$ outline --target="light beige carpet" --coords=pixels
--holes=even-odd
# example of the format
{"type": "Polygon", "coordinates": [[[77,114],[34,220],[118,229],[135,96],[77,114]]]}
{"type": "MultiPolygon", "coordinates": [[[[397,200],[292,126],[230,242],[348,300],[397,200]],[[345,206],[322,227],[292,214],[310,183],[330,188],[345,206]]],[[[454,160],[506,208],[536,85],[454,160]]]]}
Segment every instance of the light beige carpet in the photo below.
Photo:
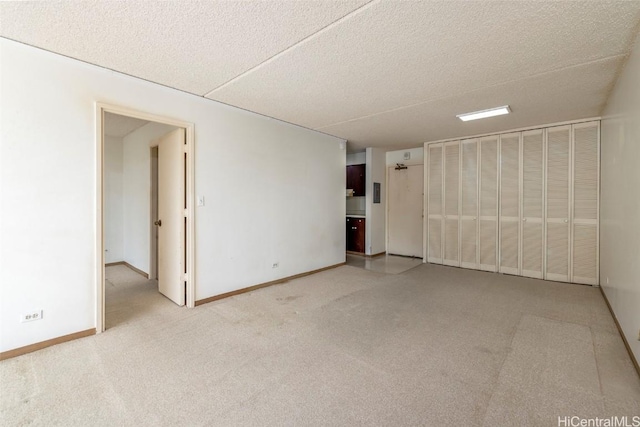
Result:
{"type": "Polygon", "coordinates": [[[192,309],[179,308],[157,293],[156,285],[121,265],[107,269],[107,332],[0,362],[0,425],[118,426],[123,425],[209,426],[394,425],[498,425],[558,425],[558,416],[640,416],[640,381],[598,289],[439,266],[421,265],[398,275],[388,275],[346,266],[192,309]]]}

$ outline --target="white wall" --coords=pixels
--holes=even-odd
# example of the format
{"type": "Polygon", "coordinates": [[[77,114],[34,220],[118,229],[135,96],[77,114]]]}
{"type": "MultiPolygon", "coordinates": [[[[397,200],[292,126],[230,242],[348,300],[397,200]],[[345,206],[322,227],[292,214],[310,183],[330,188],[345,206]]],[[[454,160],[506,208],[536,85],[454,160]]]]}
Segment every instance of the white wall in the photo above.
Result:
{"type": "Polygon", "coordinates": [[[159,123],[152,122],[126,135],[123,139],[124,151],[124,197],[124,255],[123,260],[135,267],[147,273],[151,273],[150,239],[151,235],[151,216],[150,212],[151,194],[151,166],[150,143],[176,128],[175,127],[159,123]]]}
{"type": "Polygon", "coordinates": [[[123,139],[117,137],[105,136],[104,157],[104,235],[105,262],[110,263],[124,261],[124,231],[123,180],[123,139]]]}
{"type": "Polygon", "coordinates": [[[366,148],[366,226],[365,241],[366,253],[370,255],[378,254],[386,251],[386,175],[385,152],[380,149],[372,148],[366,148]],[[377,204],[373,203],[373,182],[380,183],[381,188],[380,203],[377,204]]]}
{"type": "Polygon", "coordinates": [[[352,153],[347,154],[346,161],[346,165],[352,165],[365,164],[366,162],[366,151],[362,151],[364,152],[352,153]]]}
{"type": "Polygon", "coordinates": [[[395,166],[398,162],[406,165],[424,164],[424,150],[423,146],[418,148],[406,149],[404,150],[390,151],[386,153],[386,162],[387,166],[395,166]],[[409,160],[404,160],[404,154],[408,152],[410,156],[409,160]]]}
{"type": "Polygon", "coordinates": [[[634,49],[608,100],[603,116],[601,131],[601,207],[600,230],[600,282],[637,361],[640,362],[640,342],[638,338],[640,326],[640,152],[640,36],[637,37],[634,49]]]}
{"type": "Polygon", "coordinates": [[[344,262],[345,234],[344,230],[346,154],[339,139],[70,59],[8,40],[0,40],[0,237],[0,352],[96,327],[96,197],[96,101],[106,102],[195,124],[195,185],[197,194],[205,197],[207,205],[195,211],[197,300],[261,283],[344,262]],[[20,324],[20,315],[33,309],[44,309],[44,319],[20,324]],[[272,270],[272,263],[278,261],[281,267],[272,270]],[[42,221],[42,211],[47,211],[47,221],[42,221]]]}

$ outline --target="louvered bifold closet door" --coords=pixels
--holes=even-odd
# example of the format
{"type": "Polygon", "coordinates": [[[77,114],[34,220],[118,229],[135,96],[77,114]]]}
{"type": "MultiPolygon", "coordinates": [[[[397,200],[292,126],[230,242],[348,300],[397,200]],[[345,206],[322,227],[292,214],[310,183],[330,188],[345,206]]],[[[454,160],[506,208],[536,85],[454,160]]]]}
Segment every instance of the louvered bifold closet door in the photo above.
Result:
{"type": "Polygon", "coordinates": [[[466,140],[461,142],[461,196],[460,241],[461,267],[467,268],[478,269],[478,223],[477,219],[478,215],[478,140],[466,140]]]}
{"type": "Polygon", "coordinates": [[[572,268],[571,282],[594,285],[598,284],[598,238],[599,150],[599,121],[573,125],[573,199],[572,268]]]}
{"type": "Polygon", "coordinates": [[[427,261],[431,263],[443,264],[443,246],[442,242],[443,238],[443,144],[432,144],[427,146],[428,165],[427,178],[428,183],[427,200],[427,261]]]}
{"type": "Polygon", "coordinates": [[[499,271],[503,273],[518,275],[520,274],[520,170],[520,152],[521,148],[520,133],[502,134],[500,140],[500,254],[499,271]]]}
{"type": "Polygon", "coordinates": [[[460,146],[459,141],[444,143],[444,254],[443,265],[460,266],[459,247],[459,211],[460,203],[459,199],[460,193],[459,189],[460,179],[460,146]]]}
{"type": "Polygon", "coordinates": [[[545,279],[559,281],[569,281],[569,253],[570,229],[569,225],[570,209],[571,125],[547,128],[546,167],[546,259],[546,266],[545,279]]]}
{"type": "Polygon", "coordinates": [[[522,133],[522,154],[523,162],[522,197],[521,264],[521,276],[543,278],[544,242],[544,229],[543,225],[544,201],[543,175],[544,169],[544,130],[534,130],[522,133]]]}
{"type": "Polygon", "coordinates": [[[479,207],[479,240],[478,238],[480,270],[497,272],[498,246],[498,155],[498,136],[481,138],[479,142],[480,148],[479,170],[480,174],[479,179],[480,194],[479,207]]]}

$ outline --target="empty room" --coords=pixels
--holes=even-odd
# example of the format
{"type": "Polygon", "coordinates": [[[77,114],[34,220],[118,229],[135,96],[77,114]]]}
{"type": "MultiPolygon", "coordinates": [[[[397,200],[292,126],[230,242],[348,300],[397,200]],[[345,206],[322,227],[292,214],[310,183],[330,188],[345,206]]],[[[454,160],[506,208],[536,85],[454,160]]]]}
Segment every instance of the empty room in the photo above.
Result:
{"type": "Polygon", "coordinates": [[[492,1],[310,0],[108,1],[0,1],[0,425],[127,426],[399,425],[403,426],[640,426],[640,1],[492,1]]]}

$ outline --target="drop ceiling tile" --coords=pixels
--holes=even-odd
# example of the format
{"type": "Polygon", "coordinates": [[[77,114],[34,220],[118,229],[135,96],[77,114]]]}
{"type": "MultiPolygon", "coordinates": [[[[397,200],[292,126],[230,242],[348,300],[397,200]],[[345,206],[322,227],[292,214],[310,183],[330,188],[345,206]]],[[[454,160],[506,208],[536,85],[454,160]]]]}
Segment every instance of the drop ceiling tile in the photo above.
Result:
{"type": "Polygon", "coordinates": [[[370,146],[391,149],[400,149],[420,146],[424,142],[504,131],[517,128],[598,116],[614,83],[616,72],[626,57],[622,56],[548,73],[524,80],[505,84],[443,99],[322,128],[321,131],[348,139],[350,150],[358,150],[370,146]],[[509,115],[468,122],[463,122],[456,118],[457,114],[509,104],[513,111],[509,115]]]}
{"type": "Polygon", "coordinates": [[[280,1],[104,1],[95,0],[78,2],[0,2],[0,36],[12,39],[71,57],[192,93],[203,95],[342,17],[366,3],[366,0],[280,1]]]}
{"type": "Polygon", "coordinates": [[[382,1],[365,6],[340,23],[311,37],[291,50],[210,94],[210,98],[313,128],[317,128],[368,115],[524,78],[541,73],[628,52],[640,15],[640,2],[491,2],[382,1]]]}

